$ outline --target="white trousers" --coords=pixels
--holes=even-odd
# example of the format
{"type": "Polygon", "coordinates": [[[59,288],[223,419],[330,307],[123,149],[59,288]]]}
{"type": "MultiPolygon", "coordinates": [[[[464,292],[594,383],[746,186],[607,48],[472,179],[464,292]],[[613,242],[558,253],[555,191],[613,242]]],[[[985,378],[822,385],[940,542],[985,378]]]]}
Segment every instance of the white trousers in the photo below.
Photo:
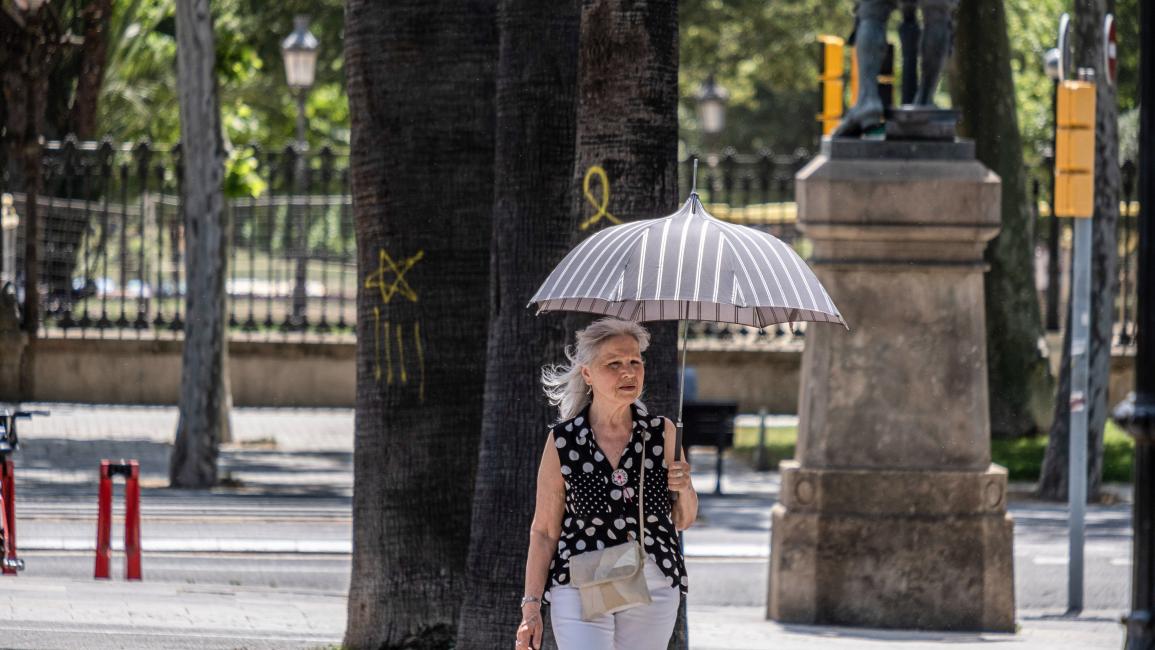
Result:
{"type": "Polygon", "coordinates": [[[569,585],[554,586],[550,592],[550,615],[554,636],[559,650],[666,650],[673,631],[680,602],[680,590],[676,587],[672,587],[657,565],[647,556],[644,570],[652,601],[649,605],[638,606],[613,614],[603,615],[590,622],[582,620],[579,590],[569,585]]]}

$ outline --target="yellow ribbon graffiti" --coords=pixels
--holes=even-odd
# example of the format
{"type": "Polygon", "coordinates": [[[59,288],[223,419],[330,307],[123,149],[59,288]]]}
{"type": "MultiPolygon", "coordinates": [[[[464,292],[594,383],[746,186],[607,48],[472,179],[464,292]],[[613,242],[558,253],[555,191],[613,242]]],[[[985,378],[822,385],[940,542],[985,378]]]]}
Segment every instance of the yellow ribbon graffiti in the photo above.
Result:
{"type": "Polygon", "coordinates": [[[580,225],[578,229],[585,230],[600,221],[603,217],[615,224],[623,223],[607,211],[610,195],[608,177],[604,169],[600,166],[594,165],[589,168],[583,180],[583,192],[586,199],[596,210],[595,214],[580,225]],[[595,198],[591,190],[591,182],[594,177],[599,179],[602,190],[600,200],[595,198]]]}

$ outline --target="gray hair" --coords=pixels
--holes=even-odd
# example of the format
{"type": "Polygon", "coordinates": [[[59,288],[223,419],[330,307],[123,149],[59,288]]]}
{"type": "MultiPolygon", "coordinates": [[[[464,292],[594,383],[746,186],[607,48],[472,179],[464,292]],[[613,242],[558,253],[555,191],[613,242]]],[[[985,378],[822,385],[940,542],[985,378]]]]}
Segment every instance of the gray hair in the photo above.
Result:
{"type": "Polygon", "coordinates": [[[649,331],[636,322],[607,317],[598,320],[576,333],[576,345],[564,348],[569,364],[549,365],[542,368],[542,383],[550,404],[559,408],[559,422],[575,417],[592,401],[581,373],[581,367],[592,364],[601,345],[610,338],[621,335],[631,336],[638,342],[640,351],[644,352],[648,347],[650,339],[649,331]]]}

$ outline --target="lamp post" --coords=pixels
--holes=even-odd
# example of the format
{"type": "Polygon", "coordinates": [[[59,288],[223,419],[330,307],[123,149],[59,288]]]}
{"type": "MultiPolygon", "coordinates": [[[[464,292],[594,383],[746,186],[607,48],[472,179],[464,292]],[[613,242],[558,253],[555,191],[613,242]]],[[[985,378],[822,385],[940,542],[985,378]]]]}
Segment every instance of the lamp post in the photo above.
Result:
{"type": "Polygon", "coordinates": [[[287,83],[294,92],[297,103],[297,144],[300,151],[306,147],[305,125],[305,105],[308,93],[314,84],[319,45],[318,39],[308,30],[309,18],[305,16],[296,16],[294,20],[294,31],[282,41],[282,51],[287,83]]]}
{"type": "Polygon", "coordinates": [[[712,73],[700,86],[695,96],[698,122],[702,132],[713,143],[725,128],[726,106],[728,99],[728,91],[716,82],[712,73]]]}
{"type": "Polygon", "coordinates": [[[1151,41],[1155,36],[1155,7],[1149,2],[1140,3],[1140,72],[1139,197],[1141,213],[1138,225],[1135,385],[1134,400],[1124,404],[1115,413],[1135,439],[1134,472],[1132,591],[1132,609],[1127,618],[1127,650],[1146,650],[1155,648],[1155,482],[1152,477],[1155,472],[1155,224],[1150,211],[1155,207],[1155,99],[1155,54],[1151,41]]]}
{"type": "MultiPolygon", "coordinates": [[[[1045,325],[1047,331],[1059,331],[1059,304],[1060,290],[1059,255],[1060,223],[1055,211],[1055,187],[1053,169],[1053,157],[1044,156],[1044,160],[1050,173],[1049,204],[1048,256],[1045,325]]],[[[1055,138],[1057,93],[1060,76],[1060,53],[1058,48],[1052,48],[1044,54],[1044,69],[1046,74],[1052,81],[1051,143],[1047,150],[1053,155],[1055,138]]]]}
{"type": "MultiPolygon", "coordinates": [[[[305,107],[308,93],[314,84],[319,42],[308,28],[309,19],[305,16],[296,16],[294,20],[294,31],[281,42],[287,83],[294,93],[297,104],[296,145],[296,155],[294,174],[294,184],[301,190],[304,182],[305,163],[304,154],[307,148],[305,107]]],[[[295,279],[292,298],[292,316],[286,326],[303,329],[308,325],[306,298],[307,270],[307,253],[306,248],[308,226],[297,228],[295,240],[295,279]]],[[[291,225],[294,214],[293,197],[290,196],[287,218],[291,225]]],[[[304,213],[302,221],[308,221],[308,215],[304,213]]]]}

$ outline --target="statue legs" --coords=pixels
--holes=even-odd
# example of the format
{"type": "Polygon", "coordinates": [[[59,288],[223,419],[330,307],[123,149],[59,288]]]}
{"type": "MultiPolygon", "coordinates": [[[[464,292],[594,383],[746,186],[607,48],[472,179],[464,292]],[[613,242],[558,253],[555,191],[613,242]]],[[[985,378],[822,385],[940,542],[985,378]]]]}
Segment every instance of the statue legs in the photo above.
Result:
{"type": "Polygon", "coordinates": [[[922,4],[923,28],[920,45],[920,76],[918,90],[913,103],[920,106],[934,106],[933,100],[945,61],[950,52],[953,28],[952,23],[952,11],[957,3],[953,0],[923,0],[922,4]]]}
{"type": "Polygon", "coordinates": [[[878,89],[877,81],[886,52],[886,25],[894,4],[893,0],[863,0],[859,6],[855,43],[858,59],[858,96],[854,105],[848,112],[833,133],[833,137],[854,137],[882,124],[884,109],[878,89]]]}

